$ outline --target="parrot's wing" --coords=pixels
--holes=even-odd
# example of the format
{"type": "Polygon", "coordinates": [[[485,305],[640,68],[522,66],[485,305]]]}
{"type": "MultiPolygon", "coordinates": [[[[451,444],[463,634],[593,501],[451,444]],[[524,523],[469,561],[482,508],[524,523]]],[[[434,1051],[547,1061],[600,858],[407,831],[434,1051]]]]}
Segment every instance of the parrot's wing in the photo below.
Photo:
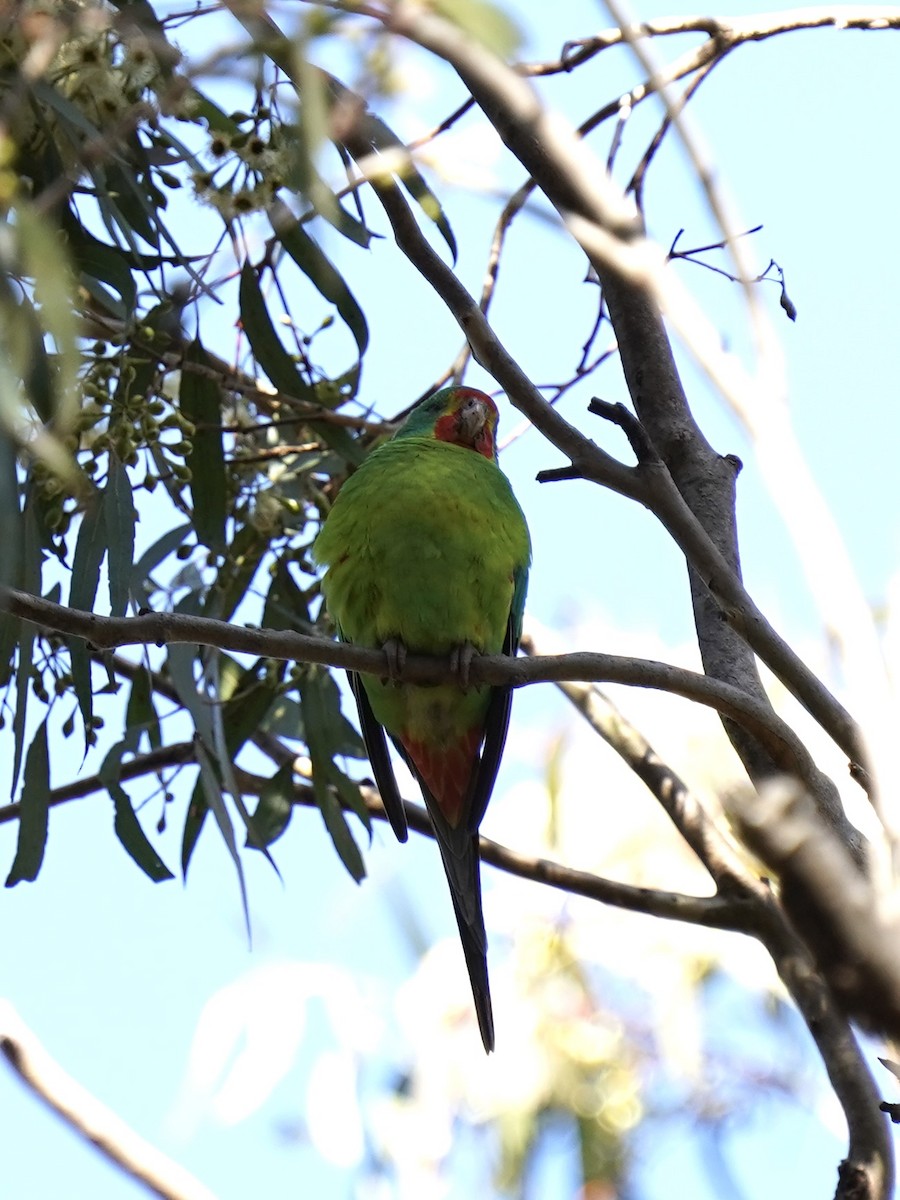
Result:
{"type": "MultiPolygon", "coordinates": [[[[494,687],[485,720],[485,735],[478,768],[472,786],[467,827],[470,833],[476,834],[484,817],[496,780],[507,736],[510,718],[513,690],[511,686],[494,687]]],[[[502,650],[504,655],[515,658],[521,637],[525,591],[527,583],[527,569],[516,572],[516,585],[502,650]]]]}
{"type": "Polygon", "coordinates": [[[384,730],[373,714],[368,696],[359,674],[355,672],[348,672],[348,679],[356,700],[362,733],[370,763],[386,814],[397,839],[402,843],[407,841],[408,830],[405,812],[391,763],[384,730]]]}
{"type": "Polygon", "coordinates": [[[469,833],[476,836],[486,811],[496,780],[509,727],[512,699],[512,687],[506,686],[492,688],[492,694],[485,721],[485,735],[480,760],[473,783],[466,827],[469,833]]]}

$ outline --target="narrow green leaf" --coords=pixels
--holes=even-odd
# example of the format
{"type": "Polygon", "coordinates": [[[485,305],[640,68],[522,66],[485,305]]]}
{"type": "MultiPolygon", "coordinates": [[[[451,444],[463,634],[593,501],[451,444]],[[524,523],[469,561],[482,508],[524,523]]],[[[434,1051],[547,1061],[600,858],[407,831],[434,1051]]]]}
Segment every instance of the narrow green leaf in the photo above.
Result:
{"type": "Polygon", "coordinates": [[[20,805],[19,832],[15,857],[9,874],[6,880],[6,887],[11,887],[21,881],[33,881],[37,876],[42,864],[47,839],[50,783],[47,724],[46,717],[38,730],[27,752],[20,805]]]}
{"type": "MultiPolygon", "coordinates": [[[[254,833],[262,840],[263,846],[268,847],[283,834],[290,820],[293,810],[294,789],[292,764],[286,763],[267,782],[260,793],[258,804],[252,816],[254,833]]],[[[252,835],[248,833],[246,847],[260,849],[252,835]]]]}
{"type": "Polygon", "coordinates": [[[159,249],[160,224],[155,206],[151,203],[141,185],[141,176],[131,168],[126,168],[113,161],[104,164],[102,172],[105,196],[108,200],[114,196],[114,208],[117,212],[123,231],[126,226],[135,231],[147,245],[159,249]]]}
{"type": "Polygon", "coordinates": [[[76,541],[72,570],[69,598],[70,607],[90,612],[93,611],[99,580],[101,567],[107,548],[106,513],[101,494],[95,492],[83,516],[76,541]]]}
{"type": "Polygon", "coordinates": [[[20,620],[5,612],[0,612],[0,688],[5,687],[11,678],[17,644],[21,634],[22,624],[20,620]]]}
{"type": "Polygon", "coordinates": [[[157,589],[151,578],[153,570],[182,544],[193,527],[190,521],[170,530],[149,547],[135,564],[131,574],[131,591],[138,601],[146,599],[157,589]]]}
{"type": "Polygon", "coordinates": [[[109,286],[117,292],[120,299],[113,311],[125,321],[135,310],[137,290],[131,266],[121,248],[106,243],[97,238],[76,219],[69,208],[65,208],[60,220],[67,238],[74,264],[81,277],[82,283],[93,293],[95,289],[92,285],[98,282],[109,286]]]}
{"type": "Polygon", "coordinates": [[[119,782],[109,782],[107,786],[115,806],[114,830],[120,842],[137,865],[155,882],[159,882],[175,878],[148,839],[135,813],[128,794],[119,782]]]}
{"type": "Polygon", "coordinates": [[[224,732],[228,751],[233,761],[248,738],[260,729],[280,690],[281,681],[287,665],[284,661],[277,664],[275,672],[271,673],[265,670],[266,660],[260,660],[257,664],[246,670],[232,698],[225,704],[223,714],[224,732]]]}
{"type": "Polygon", "coordinates": [[[273,230],[292,259],[326,300],[332,303],[354,336],[360,356],[364,353],[368,343],[368,329],[364,314],[343,278],[321,249],[305,231],[286,206],[281,206],[272,222],[273,230]]]}
{"type": "Polygon", "coordinates": [[[283,557],[279,557],[272,577],[264,607],[263,620],[264,627],[275,630],[289,629],[300,632],[312,632],[313,626],[305,596],[294,580],[283,557]]]}
{"type": "Polygon", "coordinates": [[[509,14],[498,6],[481,0],[433,0],[433,8],[475,42],[482,45],[504,59],[508,59],[514,55],[522,43],[523,37],[521,29],[514,23],[509,14]]]}
{"type": "Polygon", "coordinates": [[[203,615],[223,620],[230,620],[238,606],[244,598],[263,559],[269,550],[269,538],[251,525],[247,524],[238,529],[231,542],[226,559],[221,563],[215,583],[206,596],[203,606],[203,615]]]}
{"type": "Polygon", "coordinates": [[[33,628],[26,622],[22,622],[20,628],[16,682],[16,707],[13,721],[14,751],[12,781],[10,796],[14,795],[18,782],[24,750],[24,741],[33,659],[33,652],[35,636],[33,628]]]}
{"type": "Polygon", "coordinates": [[[196,731],[208,747],[213,746],[213,731],[209,705],[198,691],[194,673],[194,667],[199,650],[197,644],[181,643],[167,646],[167,665],[169,677],[183,706],[187,709],[193,719],[196,731]]]}
{"type": "MultiPolygon", "coordinates": [[[[14,754],[10,795],[15,795],[22,761],[35,636],[34,626],[27,622],[20,622],[19,626],[18,651],[18,666],[16,680],[16,707],[13,721],[14,743],[14,754]]],[[[33,595],[41,595],[42,556],[33,500],[33,492],[30,488],[23,519],[23,552],[21,578],[23,589],[33,595]]]]}
{"type": "Polygon", "coordinates": [[[197,427],[192,439],[193,448],[190,458],[192,477],[190,487],[194,511],[194,526],[199,540],[217,553],[224,553],[226,544],[227,487],[222,428],[223,395],[219,384],[215,378],[190,369],[190,364],[204,369],[210,366],[208,357],[199,340],[194,340],[188,349],[181,375],[179,401],[181,412],[197,427]]]}
{"type": "Polygon", "coordinates": [[[77,413],[77,378],[80,362],[78,343],[80,332],[74,301],[74,282],[66,251],[56,227],[41,213],[25,204],[16,209],[16,226],[24,272],[33,278],[41,324],[54,341],[56,350],[53,384],[53,414],[62,429],[66,428],[77,413]]]}
{"type": "Polygon", "coordinates": [[[241,271],[239,292],[241,323],[257,362],[276,389],[292,397],[315,402],[315,395],[311,386],[303,380],[296,364],[279,338],[262,294],[255,271],[249,262],[245,262],[241,271]]]}
{"type": "Polygon", "coordinates": [[[287,696],[282,695],[278,697],[269,710],[261,724],[261,728],[274,736],[306,742],[300,706],[298,702],[287,696]]]}
{"type": "Polygon", "coordinates": [[[26,395],[41,421],[46,424],[53,420],[56,404],[55,387],[56,381],[45,342],[46,335],[36,310],[27,295],[14,295],[10,297],[14,311],[8,311],[6,290],[4,286],[4,320],[6,325],[5,340],[10,357],[16,371],[24,386],[26,395]]]}
{"type": "Polygon", "coordinates": [[[197,741],[197,756],[200,767],[200,775],[208,807],[212,811],[234,865],[238,878],[248,939],[252,938],[251,930],[248,897],[241,858],[232,822],[228,812],[221,786],[212,760],[202,742],[197,741]]]}
{"type": "MultiPolygon", "coordinates": [[[[90,612],[94,607],[102,562],[107,550],[107,539],[105,507],[100,494],[95,494],[82,519],[77,538],[73,561],[69,600],[70,607],[90,612]]],[[[74,686],[85,730],[90,727],[93,714],[93,699],[90,652],[85,642],[79,638],[69,636],[66,640],[69,650],[74,686]]]]}
{"type": "MultiPolygon", "coordinates": [[[[0,428],[0,548],[0,586],[15,586],[18,582],[21,564],[23,531],[19,491],[17,457],[12,440],[0,428]]],[[[2,671],[2,656],[0,656],[0,671],[2,671]]]]}
{"type": "Polygon", "coordinates": [[[151,748],[159,749],[162,743],[159,720],[155,709],[149,671],[142,669],[134,676],[126,712],[126,734],[132,730],[138,731],[138,735],[146,730],[151,748]]]}
{"type": "MultiPolygon", "coordinates": [[[[341,806],[330,785],[337,773],[333,768],[330,729],[332,723],[331,712],[330,687],[336,687],[328,672],[315,666],[310,666],[305,673],[301,688],[301,711],[312,768],[313,793],[327,829],[340,858],[353,878],[358,882],[365,877],[365,867],[361,852],[354,839],[341,806]]],[[[366,816],[366,827],[370,830],[372,825],[366,816]]]]}
{"type": "Polygon", "coordinates": [[[371,845],[372,830],[371,825],[371,816],[363,798],[359,784],[350,778],[332,762],[330,777],[332,784],[348,810],[353,812],[357,815],[369,832],[371,845]]]}
{"type": "MultiPolygon", "coordinates": [[[[457,260],[458,251],[454,234],[439,200],[410,159],[398,176],[403,185],[429,219],[434,222],[451,251],[453,262],[457,260]]],[[[362,132],[376,150],[405,150],[404,144],[385,122],[368,110],[362,119],[362,132]]]]}
{"type": "Polygon", "coordinates": [[[116,455],[111,451],[108,457],[108,475],[103,497],[103,512],[108,552],[108,566],[110,605],[110,616],[115,617],[124,616],[127,608],[133,564],[136,514],[128,472],[116,455]]]}
{"type": "Polygon", "coordinates": [[[347,822],[340,804],[325,782],[320,779],[318,786],[314,775],[314,794],[328,832],[340,858],[351,877],[359,884],[366,875],[365,863],[347,822]]]}
{"type": "Polygon", "coordinates": [[[125,737],[108,751],[98,775],[106,787],[113,801],[115,810],[114,829],[119,840],[135,863],[156,883],[174,877],[149,841],[135,813],[129,796],[120,781],[123,754],[137,751],[140,738],[140,729],[131,725],[126,731],[125,737]]]}
{"type": "Polygon", "coordinates": [[[209,812],[209,808],[202,779],[198,776],[187,810],[182,838],[181,862],[183,878],[186,880],[190,861],[197,844],[204,823],[209,812]]]}
{"type": "MultiPolygon", "coordinates": [[[[245,263],[241,272],[240,295],[241,323],[259,365],[276,388],[287,395],[313,403],[319,402],[316,391],[303,380],[295,363],[278,336],[264,301],[255,272],[249,263],[245,263]]],[[[348,462],[358,465],[364,456],[358,443],[344,428],[310,419],[308,425],[325,443],[348,462]]]]}
{"type": "MultiPolygon", "coordinates": [[[[20,573],[22,569],[24,529],[19,496],[17,459],[12,442],[0,430],[0,544],[5,548],[0,557],[0,586],[17,586],[20,582],[20,573]]],[[[6,612],[0,612],[0,687],[5,686],[11,676],[13,655],[21,632],[21,621],[6,612]]]]}

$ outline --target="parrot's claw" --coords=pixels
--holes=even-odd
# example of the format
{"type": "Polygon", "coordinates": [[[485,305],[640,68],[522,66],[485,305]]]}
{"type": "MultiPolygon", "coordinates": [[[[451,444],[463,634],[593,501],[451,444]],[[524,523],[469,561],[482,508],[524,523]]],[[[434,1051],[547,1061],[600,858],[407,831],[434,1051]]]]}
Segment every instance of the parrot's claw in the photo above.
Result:
{"type": "Polygon", "coordinates": [[[466,642],[453,648],[450,657],[450,668],[453,673],[458,675],[461,688],[466,692],[469,687],[469,678],[471,665],[476,655],[476,648],[472,643],[466,642]]]}
{"type": "Polygon", "coordinates": [[[391,638],[384,643],[382,648],[386,658],[388,679],[394,683],[399,684],[401,674],[407,658],[407,649],[405,644],[400,638],[391,638]]]}

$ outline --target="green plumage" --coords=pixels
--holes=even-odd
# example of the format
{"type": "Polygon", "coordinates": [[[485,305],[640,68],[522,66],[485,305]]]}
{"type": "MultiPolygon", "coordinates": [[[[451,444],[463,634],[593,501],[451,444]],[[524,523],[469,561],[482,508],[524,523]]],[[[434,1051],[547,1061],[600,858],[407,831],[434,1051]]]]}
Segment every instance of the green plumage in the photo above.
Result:
{"type": "MultiPolygon", "coordinates": [[[[314,557],[328,568],[323,580],[324,597],[343,639],[361,646],[387,648],[395,660],[403,652],[455,657],[463,665],[470,654],[515,653],[520,635],[531,546],[524,517],[495,458],[496,410],[491,399],[472,389],[451,387],[419,404],[392,440],[375,451],[345,483],[314,547],[314,557]]],[[[350,676],[373,769],[394,832],[405,841],[406,822],[384,738],[385,729],[419,780],[448,875],[486,1048],[494,1046],[488,989],[476,835],[493,786],[508,725],[511,689],[465,687],[465,665],[461,666],[461,682],[421,687],[367,676],[350,676]]]]}

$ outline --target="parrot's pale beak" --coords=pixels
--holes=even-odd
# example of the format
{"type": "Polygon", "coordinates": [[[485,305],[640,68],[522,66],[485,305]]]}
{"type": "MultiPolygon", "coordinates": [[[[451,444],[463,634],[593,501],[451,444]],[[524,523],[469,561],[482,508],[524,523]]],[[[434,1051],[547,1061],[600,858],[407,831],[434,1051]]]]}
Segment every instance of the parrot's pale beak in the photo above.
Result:
{"type": "Polygon", "coordinates": [[[460,407],[458,411],[458,422],[459,440],[469,445],[475,445],[489,420],[489,409],[482,400],[474,396],[467,399],[460,407]]]}

